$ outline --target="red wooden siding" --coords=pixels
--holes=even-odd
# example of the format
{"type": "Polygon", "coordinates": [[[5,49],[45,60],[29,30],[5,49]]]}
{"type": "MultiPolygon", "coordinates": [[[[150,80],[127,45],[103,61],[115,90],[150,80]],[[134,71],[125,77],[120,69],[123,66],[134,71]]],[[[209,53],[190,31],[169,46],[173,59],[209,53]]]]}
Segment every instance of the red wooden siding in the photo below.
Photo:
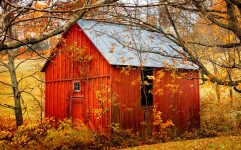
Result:
{"type": "MultiPolygon", "coordinates": [[[[67,45],[71,46],[75,41],[79,48],[85,48],[87,54],[93,57],[89,64],[88,73],[87,71],[84,76],[81,72],[84,67],[86,72],[86,65],[87,64],[81,65],[77,62],[73,62],[70,57],[66,54],[62,53],[56,56],[52,59],[53,63],[50,62],[46,70],[46,101],[45,105],[46,113],[46,117],[53,117],[62,119],[63,118],[70,117],[74,120],[79,120],[84,122],[92,128],[94,129],[101,128],[108,128],[110,124],[110,119],[111,109],[110,104],[106,100],[103,107],[109,110],[103,114],[104,117],[96,119],[96,112],[102,108],[97,99],[96,98],[96,91],[101,91],[105,87],[111,87],[110,78],[110,69],[111,67],[108,63],[86,36],[80,29],[77,25],[74,25],[65,38],[67,45]],[[77,93],[73,93],[73,81],[80,80],[81,82],[81,92],[77,93]]],[[[109,93],[105,93],[105,97],[110,97],[110,91],[109,93]]]]}
{"type": "MultiPolygon", "coordinates": [[[[122,128],[131,128],[137,131],[141,129],[140,123],[144,121],[144,113],[143,108],[141,105],[141,85],[140,78],[141,74],[140,69],[131,69],[128,74],[122,73],[122,67],[111,66],[105,59],[91,42],[85,34],[77,25],[74,25],[65,37],[68,48],[76,42],[76,43],[79,48],[85,48],[86,53],[93,58],[86,64],[82,64],[72,61],[71,57],[68,54],[62,53],[52,58],[53,63],[49,63],[45,71],[46,89],[45,113],[46,117],[53,117],[61,119],[70,117],[75,121],[81,121],[94,130],[104,129],[109,131],[111,121],[120,123],[122,128]],[[81,81],[81,88],[80,92],[73,92],[73,81],[81,81]],[[98,94],[100,98],[96,98],[98,94]]],[[[157,79],[159,69],[155,69],[153,74],[156,78],[153,82],[153,100],[154,104],[159,103],[158,108],[162,113],[163,120],[171,119],[181,131],[190,129],[199,125],[200,120],[199,115],[200,110],[199,105],[199,89],[198,80],[187,80],[186,77],[198,77],[198,72],[196,71],[178,70],[175,75],[170,71],[162,70],[166,74],[158,81],[157,79]],[[180,77],[176,74],[184,74],[184,77],[180,77]]]]}
{"type": "Polygon", "coordinates": [[[115,102],[119,105],[115,107],[113,107],[112,114],[112,121],[120,123],[121,127],[126,129],[129,128],[136,130],[140,129],[140,123],[144,121],[144,113],[141,104],[141,89],[140,74],[140,70],[138,69],[132,70],[127,73],[129,74],[121,73],[121,68],[122,67],[118,68],[114,66],[112,68],[112,96],[117,98],[115,102]]]}
{"type": "Polygon", "coordinates": [[[200,113],[199,92],[199,84],[198,79],[192,80],[186,79],[190,77],[194,78],[198,78],[198,71],[192,71],[188,70],[175,72],[162,70],[155,70],[154,75],[157,79],[159,75],[157,71],[162,71],[165,75],[159,80],[161,81],[154,80],[153,86],[154,100],[154,104],[158,102],[158,110],[162,112],[162,118],[165,120],[171,119],[174,123],[176,127],[178,127],[179,131],[191,130],[192,129],[199,126],[200,120],[199,111],[200,113]],[[183,74],[182,75],[177,74],[183,74]]]}

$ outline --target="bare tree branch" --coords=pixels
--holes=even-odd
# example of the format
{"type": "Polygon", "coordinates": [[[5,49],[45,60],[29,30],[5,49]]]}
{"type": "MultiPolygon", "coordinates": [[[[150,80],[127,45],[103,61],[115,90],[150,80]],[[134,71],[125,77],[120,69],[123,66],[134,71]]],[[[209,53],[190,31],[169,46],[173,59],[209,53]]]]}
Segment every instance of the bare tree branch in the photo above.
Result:
{"type": "Polygon", "coordinates": [[[7,104],[0,104],[0,106],[1,106],[6,108],[15,109],[15,107],[7,104]]]}

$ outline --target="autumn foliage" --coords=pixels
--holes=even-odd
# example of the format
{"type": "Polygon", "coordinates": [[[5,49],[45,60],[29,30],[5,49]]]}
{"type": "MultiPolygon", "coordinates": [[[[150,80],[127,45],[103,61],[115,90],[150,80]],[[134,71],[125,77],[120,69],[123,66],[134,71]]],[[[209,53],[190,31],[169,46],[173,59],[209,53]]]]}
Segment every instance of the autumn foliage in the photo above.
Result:
{"type": "MultiPolygon", "coordinates": [[[[108,149],[112,147],[120,148],[136,146],[146,144],[157,143],[157,136],[153,136],[153,138],[141,138],[141,136],[133,131],[132,129],[122,130],[119,125],[120,124],[113,123],[111,127],[111,135],[102,132],[100,133],[94,133],[82,123],[73,125],[71,120],[56,120],[51,118],[46,120],[41,124],[38,122],[28,122],[26,121],[24,125],[20,126],[17,130],[14,125],[15,124],[5,126],[1,123],[0,140],[0,149],[10,149],[15,148],[30,149],[34,148],[41,149],[77,149],[108,149]]],[[[155,125],[162,125],[161,130],[155,130],[161,138],[160,134],[166,134],[161,137],[168,136],[164,131],[169,127],[167,126],[173,125],[171,122],[163,123],[158,120],[155,125]]],[[[6,117],[4,120],[8,120],[6,117]]],[[[9,122],[13,122],[10,119],[9,122]]]]}

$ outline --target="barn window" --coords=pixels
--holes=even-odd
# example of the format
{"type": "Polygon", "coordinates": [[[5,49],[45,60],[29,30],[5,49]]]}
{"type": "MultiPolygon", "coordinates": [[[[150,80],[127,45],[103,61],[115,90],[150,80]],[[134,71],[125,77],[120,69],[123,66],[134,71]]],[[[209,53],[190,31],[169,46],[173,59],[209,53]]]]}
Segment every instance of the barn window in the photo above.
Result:
{"type": "Polygon", "coordinates": [[[74,81],[73,84],[73,91],[76,92],[80,92],[80,81],[74,81]]]}
{"type": "Polygon", "coordinates": [[[153,96],[152,92],[153,86],[153,82],[151,78],[149,77],[153,75],[153,69],[151,68],[144,68],[141,75],[142,75],[142,81],[141,96],[141,105],[144,106],[149,105],[153,105],[153,96]]]}

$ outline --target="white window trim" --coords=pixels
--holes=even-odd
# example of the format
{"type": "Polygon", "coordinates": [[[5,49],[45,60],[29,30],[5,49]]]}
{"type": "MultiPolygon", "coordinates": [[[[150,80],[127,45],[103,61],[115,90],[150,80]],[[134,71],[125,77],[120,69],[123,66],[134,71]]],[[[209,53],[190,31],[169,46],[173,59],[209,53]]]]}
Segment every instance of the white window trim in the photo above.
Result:
{"type": "Polygon", "coordinates": [[[73,92],[80,92],[81,90],[81,82],[79,81],[73,81],[73,92]],[[75,83],[79,83],[79,90],[75,90],[75,83]]]}

